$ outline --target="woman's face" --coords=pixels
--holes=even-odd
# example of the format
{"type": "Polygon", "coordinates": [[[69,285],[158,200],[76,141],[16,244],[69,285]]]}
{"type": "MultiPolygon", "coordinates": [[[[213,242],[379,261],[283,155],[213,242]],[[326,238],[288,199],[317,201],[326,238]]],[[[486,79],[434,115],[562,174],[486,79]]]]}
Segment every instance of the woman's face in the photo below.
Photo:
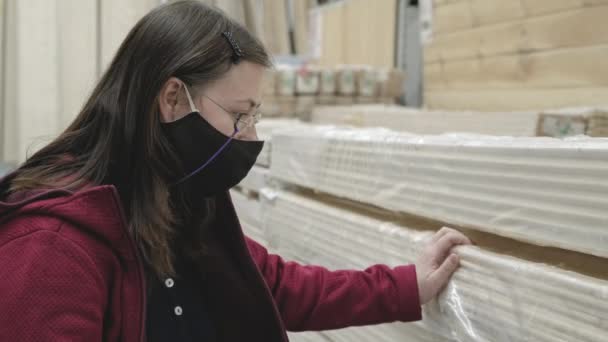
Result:
{"type": "MultiPolygon", "coordinates": [[[[201,116],[218,130],[227,136],[231,136],[234,132],[235,119],[238,113],[254,113],[259,107],[261,103],[262,83],[265,68],[260,65],[246,61],[233,66],[221,79],[215,81],[204,88],[196,89],[189,88],[195,106],[199,111],[201,116]]],[[[191,112],[184,88],[184,84],[178,79],[173,77],[166,82],[160,94],[160,108],[163,122],[169,122],[177,120],[191,112]]],[[[239,132],[235,137],[242,140],[258,140],[254,125],[239,132]]]]}

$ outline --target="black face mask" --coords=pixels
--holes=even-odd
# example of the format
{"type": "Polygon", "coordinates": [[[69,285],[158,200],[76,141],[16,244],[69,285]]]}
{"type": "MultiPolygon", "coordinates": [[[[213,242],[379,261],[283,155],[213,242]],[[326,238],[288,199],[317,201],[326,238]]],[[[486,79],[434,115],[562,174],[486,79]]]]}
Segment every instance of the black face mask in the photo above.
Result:
{"type": "Polygon", "coordinates": [[[174,122],[161,124],[165,134],[174,147],[183,166],[185,174],[175,181],[174,185],[184,186],[204,197],[210,197],[224,192],[241,182],[253,166],[263,146],[264,141],[245,141],[228,137],[217,130],[210,124],[197,112],[193,112],[174,122]]]}

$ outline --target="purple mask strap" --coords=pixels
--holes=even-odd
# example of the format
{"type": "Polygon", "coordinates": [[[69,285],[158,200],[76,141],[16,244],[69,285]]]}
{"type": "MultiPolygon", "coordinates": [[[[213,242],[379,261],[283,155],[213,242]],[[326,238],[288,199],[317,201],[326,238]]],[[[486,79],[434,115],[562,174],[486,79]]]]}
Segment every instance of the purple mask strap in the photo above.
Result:
{"type": "Polygon", "coordinates": [[[182,178],[173,185],[175,185],[180,184],[201,171],[211,163],[228,145],[234,138],[235,136],[238,132],[238,130],[235,124],[235,130],[234,132],[224,144],[201,166],[189,174],[182,178]]]}

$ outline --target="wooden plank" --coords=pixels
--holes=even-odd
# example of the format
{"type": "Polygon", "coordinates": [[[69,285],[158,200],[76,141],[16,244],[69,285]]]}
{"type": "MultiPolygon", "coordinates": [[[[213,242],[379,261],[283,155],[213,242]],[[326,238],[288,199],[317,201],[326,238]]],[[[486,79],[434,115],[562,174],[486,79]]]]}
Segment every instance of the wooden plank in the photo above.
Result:
{"type": "Polygon", "coordinates": [[[528,16],[535,16],[555,12],[578,8],[582,7],[584,4],[584,0],[521,0],[525,11],[528,16]]]}
{"type": "Polygon", "coordinates": [[[508,88],[531,87],[585,87],[608,86],[608,45],[559,50],[538,53],[501,56],[489,58],[477,58],[443,63],[441,75],[443,80],[441,83],[434,83],[433,79],[425,80],[426,89],[447,88],[451,89],[508,88]]]}
{"type": "Polygon", "coordinates": [[[601,5],[608,4],[608,0],[583,0],[585,6],[601,5]]]}
{"type": "Polygon", "coordinates": [[[395,40],[396,0],[385,0],[380,2],[371,0],[353,0],[345,3],[344,10],[344,26],[339,36],[334,36],[334,40],[344,39],[345,43],[345,58],[341,63],[352,64],[363,64],[382,67],[392,67],[394,63],[395,40]]]}
{"type": "Polygon", "coordinates": [[[464,0],[460,2],[451,3],[438,7],[434,10],[433,29],[435,35],[439,35],[451,32],[468,29],[474,27],[474,23],[469,0],[464,0]]]}
{"type": "Polygon", "coordinates": [[[442,63],[434,63],[432,64],[425,65],[424,70],[424,77],[425,83],[431,84],[431,87],[441,88],[445,88],[447,86],[444,81],[442,75],[442,63]]]}
{"type": "Polygon", "coordinates": [[[608,43],[608,27],[605,23],[605,19],[608,15],[608,6],[601,6],[597,7],[588,7],[541,17],[532,18],[519,22],[513,22],[437,36],[433,42],[425,51],[427,57],[424,62],[430,63],[442,60],[446,61],[483,56],[492,56],[502,54],[510,54],[522,51],[538,51],[569,47],[603,44],[608,43]]]}
{"type": "Polygon", "coordinates": [[[605,19],[608,14],[608,6],[603,6],[599,7],[587,8],[578,10],[562,13],[532,21],[525,27],[526,33],[526,42],[525,49],[530,50],[539,50],[600,44],[608,43],[608,25],[606,25],[605,19]]]}
{"type": "Polygon", "coordinates": [[[310,9],[314,7],[314,0],[301,0],[293,2],[294,8],[294,28],[295,50],[296,54],[301,55],[309,55],[309,13],[310,9]]]}
{"type": "Polygon", "coordinates": [[[438,7],[455,3],[459,2],[468,1],[470,0],[433,0],[433,3],[434,7],[438,7]]]}
{"type": "Polygon", "coordinates": [[[431,109],[462,110],[499,111],[552,109],[562,107],[593,106],[608,106],[608,87],[597,87],[595,88],[573,88],[533,89],[527,88],[506,90],[502,89],[490,89],[484,88],[464,90],[434,90],[425,93],[425,105],[431,109]]]}
{"type": "Polygon", "coordinates": [[[490,27],[477,28],[469,30],[456,32],[452,34],[438,35],[433,41],[425,50],[430,52],[428,58],[425,58],[425,63],[430,63],[441,60],[446,61],[470,58],[482,55],[492,55],[510,53],[520,50],[523,46],[523,41],[522,36],[524,31],[524,25],[520,22],[512,22],[514,23],[502,24],[490,27]]]}
{"type": "Polygon", "coordinates": [[[319,59],[318,63],[323,66],[333,66],[345,62],[344,49],[345,43],[343,38],[344,32],[344,3],[340,1],[340,3],[324,6],[318,10],[321,17],[321,56],[319,59]]]}
{"type": "Polygon", "coordinates": [[[264,2],[264,17],[263,21],[264,31],[264,41],[268,50],[272,53],[279,55],[285,55],[290,53],[287,18],[286,5],[284,0],[268,0],[264,2]]]}
{"type": "Polygon", "coordinates": [[[474,26],[481,26],[509,21],[518,20],[525,17],[525,12],[520,1],[490,0],[470,0],[471,9],[474,26]]]}

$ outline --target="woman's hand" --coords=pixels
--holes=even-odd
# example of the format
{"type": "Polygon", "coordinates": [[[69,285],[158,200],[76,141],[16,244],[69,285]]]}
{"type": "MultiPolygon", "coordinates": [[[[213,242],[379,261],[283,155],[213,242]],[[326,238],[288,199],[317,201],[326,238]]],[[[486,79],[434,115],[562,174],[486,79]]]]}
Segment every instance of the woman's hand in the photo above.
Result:
{"type": "Polygon", "coordinates": [[[452,248],[459,245],[464,245],[471,244],[471,241],[463,234],[451,228],[444,227],[435,234],[429,243],[420,254],[416,263],[416,270],[420,301],[421,305],[427,303],[435,297],[445,286],[448,282],[451,276],[459,266],[459,256],[451,252],[452,248]]]}

